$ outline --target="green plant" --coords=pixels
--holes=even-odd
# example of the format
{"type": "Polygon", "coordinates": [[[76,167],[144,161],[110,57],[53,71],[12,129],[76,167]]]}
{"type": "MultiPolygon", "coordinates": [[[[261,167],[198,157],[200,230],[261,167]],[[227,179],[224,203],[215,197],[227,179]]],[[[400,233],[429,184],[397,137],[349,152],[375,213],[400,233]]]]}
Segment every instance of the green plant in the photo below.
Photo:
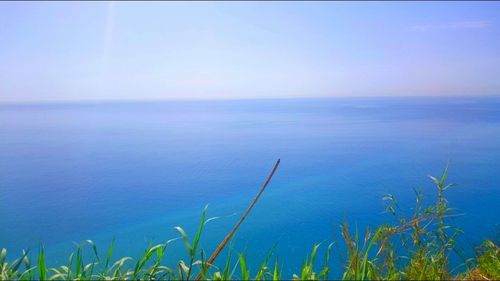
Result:
{"type": "MultiPolygon", "coordinates": [[[[476,257],[468,262],[467,272],[454,274],[449,268],[449,255],[453,253],[456,237],[461,231],[447,224],[447,218],[453,215],[445,196],[445,192],[451,185],[445,184],[447,173],[447,168],[439,179],[431,177],[437,189],[436,204],[424,207],[421,192],[416,190],[416,204],[411,216],[406,216],[393,195],[388,195],[383,198],[387,205],[386,210],[392,215],[396,223],[380,225],[372,232],[368,227],[362,237],[357,228],[352,234],[346,221],[341,226],[341,233],[346,246],[347,255],[344,271],[341,278],[351,280],[440,280],[453,278],[468,280],[500,280],[500,248],[494,242],[487,240],[477,250],[476,257]]],[[[191,280],[197,274],[202,280],[282,280],[283,265],[278,263],[278,256],[271,265],[274,250],[273,246],[253,275],[245,253],[235,252],[231,246],[221,268],[207,260],[205,253],[200,247],[204,226],[215,218],[206,219],[207,206],[203,210],[197,230],[192,241],[182,227],[175,227],[181,236],[156,245],[150,244],[138,258],[124,257],[113,260],[115,239],[110,244],[103,258],[100,254],[97,246],[91,239],[78,244],[70,255],[66,264],[55,267],[48,266],[44,246],[40,244],[36,258],[36,264],[32,264],[30,250],[22,251],[20,257],[9,262],[6,249],[0,250],[0,280],[191,280]],[[164,259],[170,244],[182,239],[188,257],[187,262],[180,260],[170,267],[165,264],[164,259]],[[86,247],[92,253],[90,257],[84,257],[86,247]],[[233,261],[234,254],[238,257],[233,261]]],[[[330,278],[330,256],[333,243],[326,247],[324,263],[318,270],[317,258],[321,243],[313,245],[310,255],[306,257],[302,265],[291,278],[298,280],[326,280],[330,278]]],[[[230,239],[225,239],[221,245],[225,245],[230,239]]]]}

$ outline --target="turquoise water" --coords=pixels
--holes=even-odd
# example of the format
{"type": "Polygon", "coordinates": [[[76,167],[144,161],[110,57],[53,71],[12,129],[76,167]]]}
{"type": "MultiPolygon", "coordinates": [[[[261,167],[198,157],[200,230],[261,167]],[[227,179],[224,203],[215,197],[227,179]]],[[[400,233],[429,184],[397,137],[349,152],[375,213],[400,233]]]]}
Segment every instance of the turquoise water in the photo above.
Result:
{"type": "MultiPolygon", "coordinates": [[[[450,220],[465,231],[459,245],[468,250],[486,238],[498,239],[500,207],[500,97],[460,98],[344,98],[288,100],[135,102],[13,105],[0,105],[0,245],[14,254],[24,248],[35,249],[40,241],[45,242],[51,263],[65,262],[73,243],[92,238],[103,251],[115,235],[118,255],[138,255],[150,241],[161,242],[178,236],[173,227],[180,225],[193,235],[203,208],[208,203],[208,216],[223,216],[207,225],[202,245],[209,253],[231,228],[256,194],[276,160],[281,157],[282,162],[268,189],[236,235],[234,247],[247,252],[255,267],[276,242],[276,252],[287,268],[286,275],[299,266],[315,242],[339,241],[333,248],[332,266],[338,269],[343,256],[339,224],[346,218],[360,229],[390,220],[390,215],[384,213],[383,194],[393,193],[408,212],[414,204],[413,188],[421,187],[428,202],[435,200],[435,189],[427,175],[440,175],[448,160],[450,164],[449,181],[457,184],[447,194],[451,205],[464,215],[450,220]]],[[[171,260],[183,256],[181,241],[170,252],[171,260]]]]}

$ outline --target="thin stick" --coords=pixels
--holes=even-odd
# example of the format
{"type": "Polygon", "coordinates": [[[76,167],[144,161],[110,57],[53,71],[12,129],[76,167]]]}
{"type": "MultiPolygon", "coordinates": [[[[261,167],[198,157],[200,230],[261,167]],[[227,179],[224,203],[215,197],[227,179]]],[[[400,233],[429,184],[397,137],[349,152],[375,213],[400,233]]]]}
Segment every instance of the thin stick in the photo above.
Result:
{"type": "MultiPolygon", "coordinates": [[[[257,202],[259,198],[266,188],[278,167],[280,163],[280,159],[278,159],[273,168],[271,172],[267,178],[261,189],[250,205],[235,226],[218,246],[212,254],[206,263],[209,265],[213,264],[213,262],[229,241],[247,216],[251,210],[257,202]]],[[[204,267],[198,275],[195,280],[197,281],[201,280],[203,271],[206,269],[204,267]]]]}

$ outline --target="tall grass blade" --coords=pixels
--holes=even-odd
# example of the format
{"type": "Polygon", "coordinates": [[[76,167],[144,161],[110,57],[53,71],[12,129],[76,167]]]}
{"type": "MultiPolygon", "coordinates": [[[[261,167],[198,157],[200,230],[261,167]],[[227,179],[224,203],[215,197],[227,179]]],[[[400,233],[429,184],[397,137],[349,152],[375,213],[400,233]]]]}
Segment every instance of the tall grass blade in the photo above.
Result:
{"type": "MultiPolygon", "coordinates": [[[[223,240],[216,249],[210,257],[207,262],[211,265],[223,249],[239,227],[248,215],[251,210],[257,202],[261,195],[265,190],[267,186],[274,174],[278,167],[280,163],[280,159],[278,159],[273,168],[271,172],[264,183],[261,189],[255,198],[235,226],[223,240]]],[[[201,273],[196,278],[197,281],[201,279],[201,273]]]]}

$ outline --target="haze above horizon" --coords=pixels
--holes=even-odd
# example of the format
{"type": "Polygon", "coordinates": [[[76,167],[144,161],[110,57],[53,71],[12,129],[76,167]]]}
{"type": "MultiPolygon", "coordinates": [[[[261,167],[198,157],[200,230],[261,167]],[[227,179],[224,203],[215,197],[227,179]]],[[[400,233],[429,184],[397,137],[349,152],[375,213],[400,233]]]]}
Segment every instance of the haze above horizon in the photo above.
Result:
{"type": "Polygon", "coordinates": [[[451,96],[500,94],[500,2],[494,2],[271,2],[148,2],[0,2],[0,83],[0,103],[22,102],[193,99],[240,99],[360,96],[451,96]]]}

